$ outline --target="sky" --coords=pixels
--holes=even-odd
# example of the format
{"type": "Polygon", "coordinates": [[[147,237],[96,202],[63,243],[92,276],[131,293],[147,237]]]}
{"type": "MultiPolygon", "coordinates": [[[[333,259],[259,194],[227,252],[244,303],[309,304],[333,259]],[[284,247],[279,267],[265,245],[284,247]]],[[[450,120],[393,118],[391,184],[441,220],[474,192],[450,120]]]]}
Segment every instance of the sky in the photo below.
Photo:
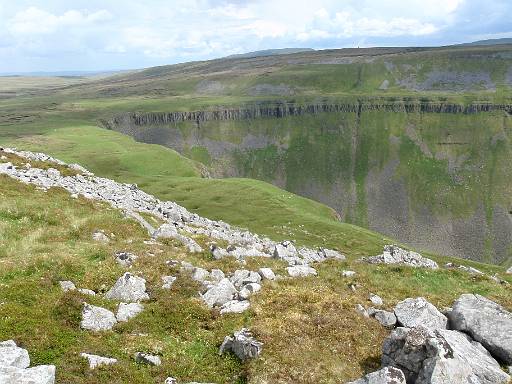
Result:
{"type": "Polygon", "coordinates": [[[492,38],[512,37],[512,0],[427,0],[234,0],[230,1],[212,0],[48,0],[42,1],[0,0],[0,73],[15,72],[85,70],[89,71],[131,69],[213,58],[258,50],[293,47],[322,49],[333,48],[383,46],[423,46],[446,45],[492,38]]]}

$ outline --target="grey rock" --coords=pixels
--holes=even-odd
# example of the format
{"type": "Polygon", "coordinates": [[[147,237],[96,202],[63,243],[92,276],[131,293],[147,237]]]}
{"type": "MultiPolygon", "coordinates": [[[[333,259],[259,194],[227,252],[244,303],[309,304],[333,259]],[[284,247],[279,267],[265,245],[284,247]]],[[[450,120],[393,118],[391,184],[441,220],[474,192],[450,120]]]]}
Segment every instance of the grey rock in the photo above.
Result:
{"type": "Polygon", "coordinates": [[[221,280],[225,278],[225,275],[223,271],[219,269],[212,269],[210,273],[210,281],[214,282],[212,283],[217,283],[221,281],[221,280]]]}
{"type": "Polygon", "coordinates": [[[260,283],[261,281],[261,277],[257,272],[246,270],[236,270],[230,280],[234,285],[237,288],[239,288],[246,284],[253,283],[260,283]]]}
{"type": "Polygon", "coordinates": [[[29,356],[28,351],[22,348],[19,348],[13,340],[7,340],[9,341],[0,342],[0,367],[13,367],[22,369],[30,367],[30,360],[29,356]]]}
{"type": "Polygon", "coordinates": [[[324,253],[322,254],[326,257],[324,258],[331,259],[344,260],[347,258],[339,252],[335,250],[325,249],[327,248],[321,248],[319,251],[319,253],[324,253]]]}
{"type": "Polygon", "coordinates": [[[162,279],[163,284],[162,287],[164,289],[170,289],[176,280],[177,278],[173,276],[163,276],[162,279]]]}
{"type": "Polygon", "coordinates": [[[409,298],[404,300],[396,305],[394,312],[400,325],[411,328],[421,325],[426,328],[433,329],[447,329],[447,317],[440,312],[435,307],[424,298],[420,297],[418,298],[409,298]]]}
{"type": "Polygon", "coordinates": [[[156,366],[160,366],[161,364],[161,360],[159,356],[149,354],[141,352],[137,352],[134,357],[136,362],[142,364],[144,364],[156,366]]]}
{"type": "Polygon", "coordinates": [[[76,287],[74,283],[70,281],[59,281],[59,284],[61,288],[64,292],[76,290],[76,287]]]}
{"type": "Polygon", "coordinates": [[[421,267],[433,269],[437,269],[438,267],[437,263],[430,259],[426,258],[415,252],[405,250],[395,245],[386,245],[381,255],[364,258],[362,259],[365,261],[372,264],[396,264],[414,267],[421,267]]]}
{"type": "Polygon", "coordinates": [[[228,279],[224,277],[218,284],[213,286],[206,291],[202,296],[203,299],[207,305],[211,308],[215,306],[221,306],[228,302],[232,300],[237,291],[235,287],[232,282],[228,279]]]}
{"type": "Polygon", "coordinates": [[[501,370],[499,365],[479,343],[472,341],[468,336],[457,331],[447,330],[432,330],[420,326],[415,328],[396,328],[384,342],[382,361],[383,366],[391,366],[401,369],[405,375],[408,383],[423,384],[504,384],[508,382],[509,376],[501,370]]]}
{"type": "Polygon", "coordinates": [[[506,273],[508,274],[512,274],[512,265],[511,267],[507,269],[506,273]]]}
{"type": "Polygon", "coordinates": [[[219,350],[219,354],[221,355],[227,352],[233,352],[237,357],[243,361],[250,359],[256,358],[260,355],[262,350],[263,344],[254,339],[251,333],[246,329],[244,328],[239,331],[235,332],[233,336],[226,336],[219,350]]]}
{"type": "Polygon", "coordinates": [[[260,268],[258,272],[262,278],[263,279],[270,280],[274,280],[276,279],[276,275],[275,274],[271,268],[260,268]]]}
{"type": "Polygon", "coordinates": [[[302,265],[299,265],[295,266],[287,267],[287,271],[290,276],[293,277],[306,277],[311,275],[316,276],[317,272],[314,268],[307,266],[302,265]]]}
{"type": "Polygon", "coordinates": [[[116,262],[125,267],[128,267],[133,264],[133,263],[138,257],[138,256],[134,254],[129,252],[120,251],[115,253],[115,258],[116,262]]]}
{"type": "Polygon", "coordinates": [[[117,321],[120,322],[126,322],[135,317],[144,310],[144,306],[138,303],[120,303],[118,309],[116,316],[117,321]]]}
{"type": "Polygon", "coordinates": [[[355,307],[356,312],[365,317],[369,317],[370,316],[368,312],[364,307],[363,305],[359,304],[358,303],[355,307]]]}
{"type": "Polygon", "coordinates": [[[80,356],[88,360],[89,366],[90,369],[94,369],[99,366],[106,365],[112,365],[117,363],[117,359],[104,357],[92,354],[85,353],[81,353],[80,356]]]}
{"type": "Polygon", "coordinates": [[[191,278],[196,281],[202,282],[209,279],[210,275],[210,273],[205,269],[199,267],[195,267],[193,271],[191,278]]]}
{"type": "Polygon", "coordinates": [[[396,325],[397,321],[397,319],[394,313],[382,310],[377,310],[370,316],[373,316],[380,324],[386,328],[391,329],[396,325]]]}
{"type": "Polygon", "coordinates": [[[164,382],[164,384],[178,384],[178,383],[177,379],[176,379],[172,377],[167,377],[164,382]]]}
{"type": "Polygon", "coordinates": [[[231,300],[222,305],[220,309],[220,314],[233,313],[241,313],[249,309],[250,305],[249,301],[245,300],[231,300]]]}
{"type": "Polygon", "coordinates": [[[405,374],[400,369],[393,367],[385,367],[380,370],[369,374],[358,380],[347,383],[348,384],[406,384],[405,374]]]}
{"type": "Polygon", "coordinates": [[[125,302],[136,302],[145,300],[149,300],[149,296],[146,292],[145,279],[133,275],[127,272],[121,277],[117,281],[113,287],[105,294],[105,298],[112,300],[117,300],[125,302]]]}
{"type": "Polygon", "coordinates": [[[82,294],[91,296],[95,296],[96,294],[96,292],[92,290],[83,288],[79,288],[76,290],[82,294]]]}
{"type": "Polygon", "coordinates": [[[454,329],[466,332],[474,339],[479,342],[496,358],[508,365],[512,365],[512,314],[498,304],[479,295],[469,294],[463,294],[454,304],[452,310],[449,314],[450,324],[454,329]]]}
{"type": "Polygon", "coordinates": [[[94,241],[105,244],[110,242],[110,240],[104,233],[100,231],[97,231],[93,233],[92,238],[94,241]]]}
{"type": "Polygon", "coordinates": [[[250,283],[243,286],[239,293],[239,298],[243,300],[247,299],[253,294],[260,291],[262,287],[261,286],[260,284],[256,283],[250,283]]]}
{"type": "Polygon", "coordinates": [[[380,306],[382,306],[384,303],[381,297],[377,295],[373,294],[370,294],[369,296],[369,300],[371,301],[373,305],[380,306]]]}
{"type": "Polygon", "coordinates": [[[104,308],[91,305],[85,303],[82,312],[82,319],[80,325],[82,329],[94,331],[107,331],[112,329],[117,322],[116,318],[112,312],[104,308]]]}
{"type": "Polygon", "coordinates": [[[15,367],[0,367],[0,383],[5,384],[55,384],[55,374],[56,370],[54,365],[42,365],[37,367],[23,369],[15,367]]]}

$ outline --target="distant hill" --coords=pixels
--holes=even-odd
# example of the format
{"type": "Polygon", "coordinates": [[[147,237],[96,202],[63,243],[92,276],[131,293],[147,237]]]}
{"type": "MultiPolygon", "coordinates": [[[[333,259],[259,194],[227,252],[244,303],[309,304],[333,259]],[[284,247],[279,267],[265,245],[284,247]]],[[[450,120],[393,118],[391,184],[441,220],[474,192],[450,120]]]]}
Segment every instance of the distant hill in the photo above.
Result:
{"type": "Polygon", "coordinates": [[[127,72],[126,70],[122,71],[109,70],[97,71],[88,71],[72,70],[70,71],[60,71],[46,72],[42,71],[34,72],[0,72],[0,77],[86,77],[102,75],[111,75],[123,72],[127,72]]]}
{"type": "Polygon", "coordinates": [[[512,38],[502,38],[498,39],[491,39],[481,40],[469,43],[461,44],[459,45],[468,46],[474,46],[491,45],[495,45],[512,44],[512,38]]]}
{"type": "Polygon", "coordinates": [[[273,49],[265,50],[250,52],[242,54],[237,54],[228,56],[225,58],[251,58],[265,56],[283,55],[290,54],[315,51],[314,49],[310,48],[284,48],[282,49],[273,49]]]}

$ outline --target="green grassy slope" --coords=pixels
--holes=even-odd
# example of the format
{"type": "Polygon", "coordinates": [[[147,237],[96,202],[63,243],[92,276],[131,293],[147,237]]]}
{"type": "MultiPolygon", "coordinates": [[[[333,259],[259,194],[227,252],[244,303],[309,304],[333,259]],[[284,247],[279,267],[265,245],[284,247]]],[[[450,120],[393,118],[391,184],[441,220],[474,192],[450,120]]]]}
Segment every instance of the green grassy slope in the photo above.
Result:
{"type": "Polygon", "coordinates": [[[338,221],[333,210],[324,205],[282,190],[264,182],[248,179],[203,179],[198,177],[198,171],[193,162],[162,146],[137,143],[131,139],[118,133],[93,127],[77,127],[68,129],[63,129],[41,136],[34,136],[18,140],[14,144],[26,149],[48,153],[68,162],[78,162],[100,176],[113,178],[122,182],[137,183],[139,187],[161,199],[175,201],[192,211],[213,219],[219,219],[274,238],[292,236],[302,243],[318,246],[325,244],[359,255],[379,251],[384,243],[390,241],[373,232],[338,221]]]}

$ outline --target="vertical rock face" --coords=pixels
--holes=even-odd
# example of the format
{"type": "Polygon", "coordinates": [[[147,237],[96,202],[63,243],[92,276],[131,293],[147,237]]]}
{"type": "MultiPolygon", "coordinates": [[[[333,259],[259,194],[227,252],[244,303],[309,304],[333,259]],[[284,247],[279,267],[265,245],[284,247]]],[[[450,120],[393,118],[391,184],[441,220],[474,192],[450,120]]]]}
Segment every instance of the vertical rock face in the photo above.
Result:
{"type": "Polygon", "coordinates": [[[463,294],[455,303],[452,310],[449,314],[450,323],[453,328],[467,333],[476,340],[480,342],[492,355],[507,365],[512,365],[512,314],[499,305],[479,295],[469,294],[463,294]]]}
{"type": "Polygon", "coordinates": [[[374,98],[356,102],[338,103],[330,101],[301,105],[286,102],[274,104],[264,103],[237,108],[187,112],[124,114],[105,122],[105,126],[132,136],[139,141],[164,145],[192,158],[196,148],[207,154],[211,174],[218,177],[249,177],[264,180],[295,193],[321,202],[334,208],[343,220],[378,231],[413,246],[444,254],[500,263],[506,260],[512,243],[512,223],[509,212],[512,205],[505,180],[512,175],[506,170],[510,160],[510,138],[509,129],[512,106],[505,104],[481,103],[463,105],[424,100],[396,100],[374,98]],[[504,175],[493,179],[493,185],[470,184],[472,180],[487,180],[494,174],[504,175]],[[471,132],[479,131],[483,136],[473,139],[471,132]],[[465,198],[457,200],[449,197],[462,193],[465,198]],[[219,126],[223,135],[219,138],[219,126]],[[487,159],[495,158],[492,164],[487,159]]]}

